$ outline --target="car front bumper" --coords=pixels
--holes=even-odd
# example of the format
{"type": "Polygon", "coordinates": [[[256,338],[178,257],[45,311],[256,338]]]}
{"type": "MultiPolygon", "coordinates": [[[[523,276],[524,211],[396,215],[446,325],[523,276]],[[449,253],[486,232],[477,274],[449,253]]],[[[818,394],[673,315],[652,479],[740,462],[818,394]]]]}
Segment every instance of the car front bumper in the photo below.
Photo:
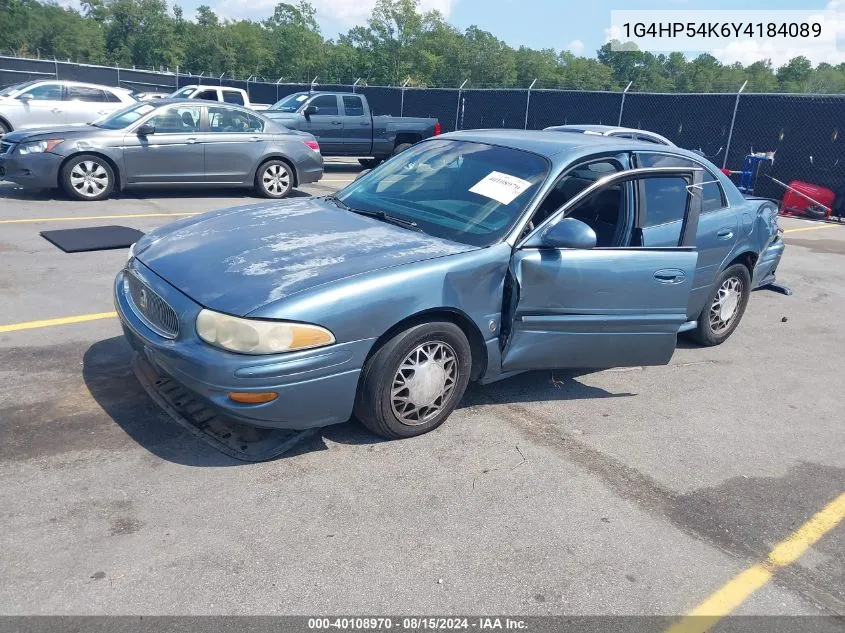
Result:
{"type": "Polygon", "coordinates": [[[56,188],[58,184],[58,173],[63,157],[49,152],[22,156],[17,154],[13,152],[0,155],[0,180],[7,180],[28,188],[56,188]]]}
{"type": "Polygon", "coordinates": [[[230,353],[204,343],[195,333],[194,322],[201,307],[134,259],[116,277],[114,285],[114,301],[127,341],[161,376],[177,382],[217,413],[241,423],[267,428],[299,430],[324,426],[347,421],[351,415],[361,368],[373,341],[368,339],[299,352],[261,356],[230,353]],[[124,281],[127,270],[142,280],[145,285],[163,299],[179,316],[180,330],[174,339],[164,338],[148,326],[140,316],[125,288],[124,281]],[[228,393],[233,392],[275,392],[279,396],[271,402],[253,405],[242,404],[229,400],[228,393]]]}

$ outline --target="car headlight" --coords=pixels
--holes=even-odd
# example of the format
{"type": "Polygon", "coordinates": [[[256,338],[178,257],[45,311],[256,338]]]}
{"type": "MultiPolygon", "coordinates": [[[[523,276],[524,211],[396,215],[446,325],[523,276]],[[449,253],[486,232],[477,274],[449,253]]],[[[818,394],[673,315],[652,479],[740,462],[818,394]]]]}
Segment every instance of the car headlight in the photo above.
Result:
{"type": "Polygon", "coordinates": [[[315,325],[280,321],[269,321],[239,318],[204,309],[197,315],[196,328],[198,336],[207,343],[233,352],[256,355],[280,353],[314,348],[329,345],[335,342],[335,337],[329,330],[315,325]]]}
{"type": "Polygon", "coordinates": [[[65,139],[50,139],[46,140],[24,143],[18,146],[17,152],[21,155],[49,152],[65,139]]]}

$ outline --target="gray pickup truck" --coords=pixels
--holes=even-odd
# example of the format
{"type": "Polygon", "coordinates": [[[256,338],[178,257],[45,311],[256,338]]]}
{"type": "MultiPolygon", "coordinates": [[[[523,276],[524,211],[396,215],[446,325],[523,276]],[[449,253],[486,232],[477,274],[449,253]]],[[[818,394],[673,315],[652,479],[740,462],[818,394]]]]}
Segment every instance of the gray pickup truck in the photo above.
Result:
{"type": "Polygon", "coordinates": [[[265,110],[261,114],[289,128],[308,132],[318,139],[323,156],[338,156],[367,157],[358,159],[364,167],[371,168],[392,155],[400,153],[418,141],[440,134],[441,127],[437,119],[408,117],[373,116],[365,95],[350,93],[319,92],[300,92],[289,95],[265,110]]]}

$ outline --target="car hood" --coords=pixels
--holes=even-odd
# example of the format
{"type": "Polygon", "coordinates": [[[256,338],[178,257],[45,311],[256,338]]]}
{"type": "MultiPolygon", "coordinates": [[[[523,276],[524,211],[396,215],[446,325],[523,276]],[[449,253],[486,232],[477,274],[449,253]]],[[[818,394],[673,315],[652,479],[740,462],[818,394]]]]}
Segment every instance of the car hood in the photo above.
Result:
{"type": "Polygon", "coordinates": [[[139,261],[200,305],[224,313],[243,316],[269,303],[308,289],[362,273],[471,250],[475,247],[437,238],[347,211],[322,198],[307,198],[253,205],[216,212],[164,227],[139,241],[135,255],[139,261]]]}
{"type": "Polygon", "coordinates": [[[80,124],[76,125],[72,125],[28,128],[11,132],[3,137],[4,141],[16,143],[56,138],[70,139],[104,132],[104,129],[85,124],[80,124]]]}

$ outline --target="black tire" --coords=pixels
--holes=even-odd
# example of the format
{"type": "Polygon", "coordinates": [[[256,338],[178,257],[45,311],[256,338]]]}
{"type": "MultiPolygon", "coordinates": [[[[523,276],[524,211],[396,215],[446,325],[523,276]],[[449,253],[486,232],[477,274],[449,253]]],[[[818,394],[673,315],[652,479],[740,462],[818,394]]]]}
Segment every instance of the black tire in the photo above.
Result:
{"type": "Polygon", "coordinates": [[[401,143],[396,145],[393,151],[394,156],[399,154],[403,152],[412,147],[412,143],[401,143]]]}
{"type": "Polygon", "coordinates": [[[393,337],[372,355],[363,368],[354,410],[356,417],[372,432],[389,439],[409,438],[429,432],[443,423],[460,401],[468,384],[472,363],[471,349],[467,338],[459,327],[449,322],[429,322],[413,326],[393,337]],[[407,363],[421,361],[421,365],[432,363],[437,365],[428,382],[412,386],[409,381],[420,374],[407,363]],[[393,385],[401,377],[407,387],[393,394],[393,385]],[[416,396],[431,404],[420,405],[410,402],[415,390],[416,396]],[[398,416],[404,412],[404,419],[398,416]]]}
{"type": "Polygon", "coordinates": [[[738,327],[747,306],[751,289],[751,278],[748,268],[742,264],[734,264],[721,273],[714,284],[714,288],[698,317],[696,329],[692,333],[693,339],[700,344],[706,346],[714,346],[723,343],[738,327]],[[725,297],[719,298],[720,293],[739,292],[730,317],[726,319],[724,314],[716,310],[720,303],[725,297]]]}
{"type": "Polygon", "coordinates": [[[74,199],[84,201],[98,201],[108,198],[115,186],[115,174],[110,164],[106,160],[99,156],[88,154],[82,154],[69,159],[61,169],[60,180],[63,189],[67,195],[74,199]]]}
{"type": "Polygon", "coordinates": [[[366,169],[372,169],[379,165],[382,161],[382,159],[376,158],[362,158],[357,160],[361,166],[366,169]]]}
{"type": "Polygon", "coordinates": [[[272,159],[261,164],[256,172],[255,183],[255,187],[258,194],[266,198],[279,199],[287,197],[293,189],[294,181],[294,176],[291,167],[284,161],[276,159],[272,159]]]}
{"type": "Polygon", "coordinates": [[[11,130],[10,126],[7,124],[2,120],[0,120],[0,138],[1,138],[6,134],[8,134],[11,130]]]}

